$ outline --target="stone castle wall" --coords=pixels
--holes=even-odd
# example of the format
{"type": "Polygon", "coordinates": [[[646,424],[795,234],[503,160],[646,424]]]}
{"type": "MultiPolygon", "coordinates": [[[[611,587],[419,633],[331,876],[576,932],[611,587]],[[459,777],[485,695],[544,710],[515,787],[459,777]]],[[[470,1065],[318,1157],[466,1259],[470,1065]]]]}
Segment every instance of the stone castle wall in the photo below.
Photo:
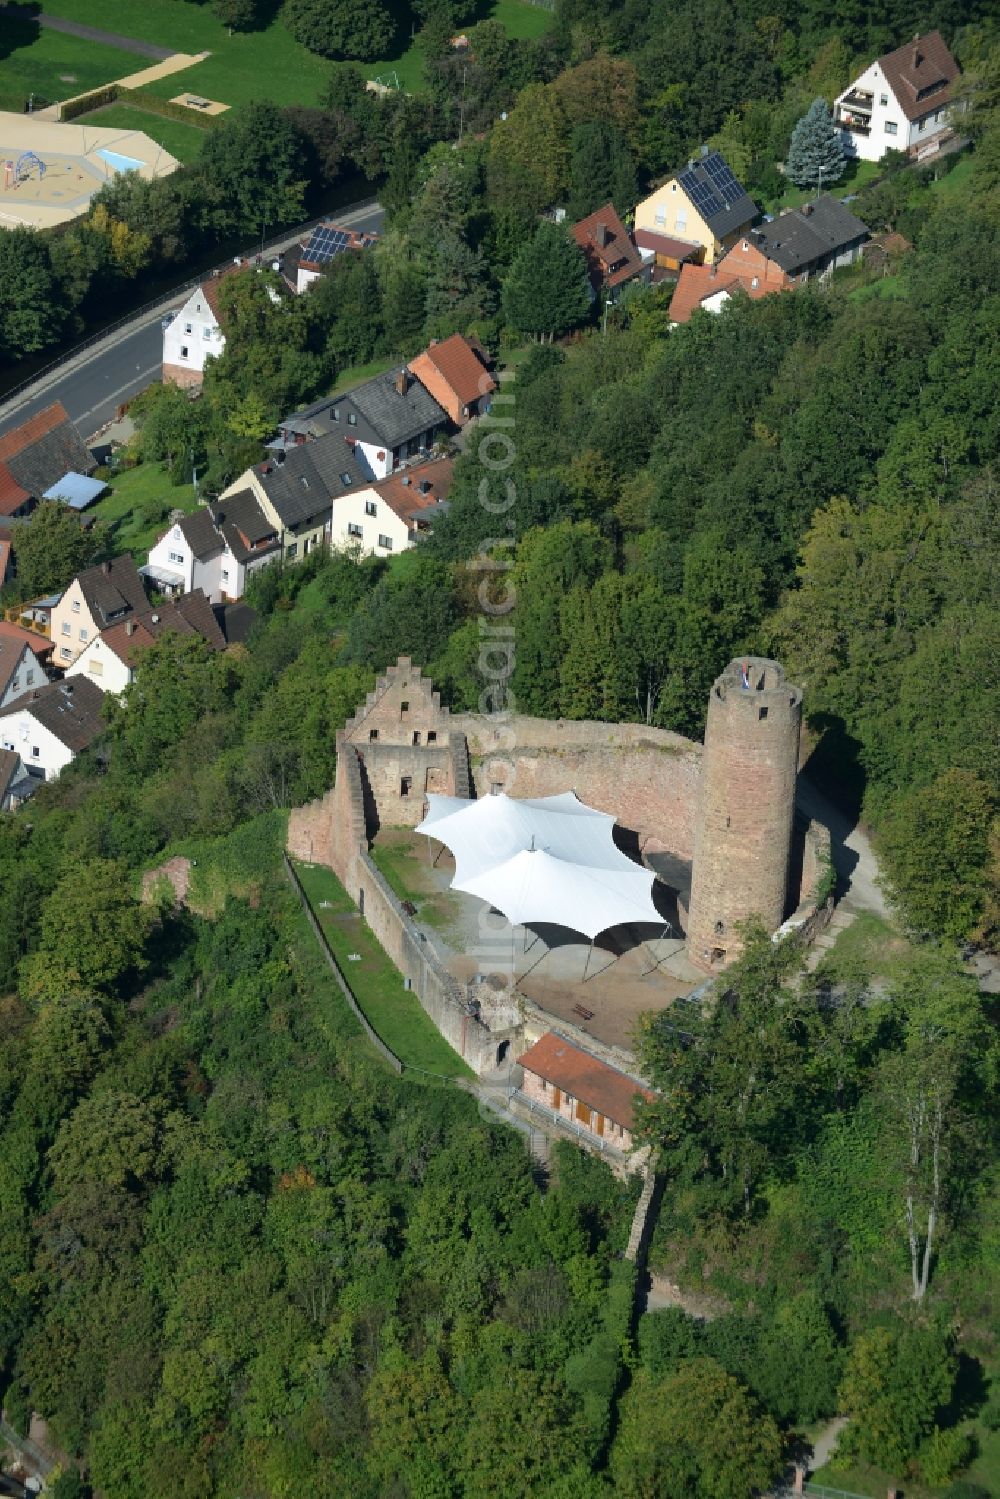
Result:
{"type": "Polygon", "coordinates": [[[693,856],[695,819],[702,747],[669,731],[631,724],[605,724],[591,721],[547,720],[516,715],[501,723],[475,715],[453,715],[452,726],[463,730],[471,759],[471,772],[476,796],[488,794],[497,784],[517,798],[541,797],[573,789],[587,803],[616,817],[619,823],[637,833],[644,851],[669,851],[688,861],[693,856]]]}

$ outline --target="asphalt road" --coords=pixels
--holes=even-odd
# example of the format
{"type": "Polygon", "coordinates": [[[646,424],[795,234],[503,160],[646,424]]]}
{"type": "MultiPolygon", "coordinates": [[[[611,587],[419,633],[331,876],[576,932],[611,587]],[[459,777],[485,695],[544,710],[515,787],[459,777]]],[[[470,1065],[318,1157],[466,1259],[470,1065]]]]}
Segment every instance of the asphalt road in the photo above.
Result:
{"type": "MultiPolygon", "coordinates": [[[[139,323],[126,328],[110,347],[98,347],[88,356],[68,356],[66,374],[45,377],[44,388],[18,401],[17,407],[0,418],[0,436],[54,402],[61,401],[85,441],[115,416],[116,406],[131,399],[160,376],[162,351],[161,311],[139,323]]],[[[380,230],[385,216],[381,207],[377,205],[365,209],[331,213],[330,217],[338,223],[364,230],[380,230]]],[[[179,307],[190,293],[180,292],[173,305],[179,307]]],[[[293,236],[283,243],[287,249],[298,242],[298,236],[293,236]]]]}
{"type": "Polygon", "coordinates": [[[40,27],[106,45],[157,61],[161,61],[176,55],[175,50],[169,49],[65,19],[27,11],[23,6],[1,5],[0,10],[0,20],[5,13],[12,19],[33,22],[40,27]]]}

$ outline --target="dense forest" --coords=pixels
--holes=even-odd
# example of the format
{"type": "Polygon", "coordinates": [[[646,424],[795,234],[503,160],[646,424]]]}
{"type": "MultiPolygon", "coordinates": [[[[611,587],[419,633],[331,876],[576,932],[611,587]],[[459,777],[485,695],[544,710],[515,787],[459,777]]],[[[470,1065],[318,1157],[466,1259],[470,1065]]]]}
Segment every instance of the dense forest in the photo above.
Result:
{"type": "MultiPolygon", "coordinates": [[[[449,6],[423,8],[425,90],[380,100],[339,70],[321,110],[247,106],[211,135],[199,162],[160,182],[119,177],[84,219],[54,234],[0,233],[0,357],[12,363],[96,319],[125,282],[177,266],[226,235],[291,221],[352,174],[380,182],[388,228],[374,253],[342,258],[305,298],[271,300],[267,275],[231,279],[222,296],[228,341],[197,402],[156,386],[138,404],[134,458],[218,490],[258,455],[278,416],[354,366],[411,354],[431,337],[475,330],[510,367],[511,464],[491,471],[476,434],[457,463],[450,505],[423,546],[388,563],[320,553],[253,583],[259,621],[247,645],[215,657],[197,637],[152,646],[98,743],[0,830],[0,1388],[16,1429],[37,1409],[75,1466],[53,1485],[62,1499],[93,1486],[109,1496],[559,1495],[751,1499],[829,1416],[851,1416],[841,1455],[859,1485],[985,1499],[998,1465],[996,1011],[962,963],[963,944],[995,945],[1000,928],[998,486],[1000,451],[1000,39],[978,4],[764,7],[636,2],[607,10],[559,0],[550,32],[529,43],[449,6]],[[329,789],[336,733],[384,665],[402,652],[419,661],[455,708],[481,704],[481,580],[514,598],[510,695],[521,712],[647,722],[699,736],[709,683],[736,652],[772,652],[805,687],[811,774],[872,827],[898,924],[865,923],[809,977],[794,950],[754,931],[719,1000],[648,1018],[637,1045],[659,1099],[643,1113],[665,1187],[651,1258],[682,1286],[679,1306],[633,1319],[633,1268],[622,1259],[638,1188],[567,1145],[538,1173],[518,1136],[481,1116],[469,1095],[385,1072],[343,1008],[280,867],[286,810],[329,789]],[[886,270],[850,268],[823,284],[668,327],[669,286],[637,290],[599,319],[561,235],[536,215],[557,200],[579,213],[633,196],[711,139],[766,200],[797,120],[881,49],[938,24],[962,61],[972,150],[925,168],[890,159],[852,205],[873,230],[896,229],[912,247],[886,270]],[[181,849],[197,862],[190,909],[140,900],[143,872],[181,849]],[[473,38],[465,74],[448,41],[458,24],[473,38]]],[[[41,588],[109,543],[49,519],[25,555],[41,588]]],[[[307,29],[323,7],[289,3],[286,22],[307,29]]],[[[233,6],[233,24],[255,24],[253,5],[233,6]]]]}

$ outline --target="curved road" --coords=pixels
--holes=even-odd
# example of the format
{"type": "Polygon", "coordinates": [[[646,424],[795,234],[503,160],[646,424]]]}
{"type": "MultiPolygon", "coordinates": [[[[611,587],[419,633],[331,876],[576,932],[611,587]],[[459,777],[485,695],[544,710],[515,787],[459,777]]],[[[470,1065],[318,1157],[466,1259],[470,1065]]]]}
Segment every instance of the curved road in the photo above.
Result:
{"type": "MultiPolygon", "coordinates": [[[[132,398],[160,376],[162,347],[161,319],[167,310],[181,306],[191,291],[185,288],[130,324],[78,355],[69,354],[65,361],[11,403],[0,402],[0,436],[57,400],[61,401],[85,441],[114,416],[118,405],[132,398]]],[[[336,222],[364,230],[381,230],[384,216],[382,208],[377,204],[363,208],[330,213],[336,222]]],[[[301,232],[268,249],[268,256],[300,242],[301,232]]]]}

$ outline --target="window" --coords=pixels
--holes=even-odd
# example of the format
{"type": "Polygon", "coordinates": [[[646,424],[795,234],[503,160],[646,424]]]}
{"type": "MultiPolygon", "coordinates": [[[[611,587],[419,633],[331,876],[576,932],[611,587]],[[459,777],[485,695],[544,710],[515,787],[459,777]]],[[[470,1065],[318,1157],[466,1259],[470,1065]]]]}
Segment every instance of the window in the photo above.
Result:
{"type": "Polygon", "coordinates": [[[360,539],[363,537],[363,529],[361,525],[356,523],[348,523],[347,530],[348,535],[360,539]]]}
{"type": "Polygon", "coordinates": [[[72,611],[76,613],[80,612],[80,602],[78,599],[73,601],[72,606],[72,611]]]}
{"type": "Polygon", "coordinates": [[[183,565],[184,561],[183,555],[175,552],[169,552],[168,557],[169,561],[173,563],[183,565]]]}
{"type": "Polygon", "coordinates": [[[334,407],[331,411],[331,416],[333,421],[339,422],[340,418],[340,413],[338,408],[334,407]]]}
{"type": "Polygon", "coordinates": [[[223,582],[228,582],[230,575],[228,569],[221,569],[221,578],[223,582]]]}
{"type": "Polygon", "coordinates": [[[20,736],[23,741],[27,741],[29,734],[29,730],[27,726],[22,726],[20,730],[20,736]]]}
{"type": "Polygon", "coordinates": [[[81,642],[86,642],[88,638],[88,632],[86,628],[81,628],[79,631],[79,638],[81,642]]]}
{"type": "Polygon", "coordinates": [[[879,103],[881,107],[887,107],[889,102],[887,94],[883,93],[879,95],[879,103]]]}
{"type": "Polygon", "coordinates": [[[89,663],[89,670],[92,675],[99,676],[103,675],[103,663],[95,657],[89,663]]]}
{"type": "Polygon", "coordinates": [[[35,674],[33,669],[28,669],[26,676],[26,685],[30,687],[34,684],[35,674]]]}
{"type": "Polygon", "coordinates": [[[682,232],[686,231],[686,210],[681,210],[676,214],[675,225],[676,232],[682,232]]]}
{"type": "Polygon", "coordinates": [[[375,501],[366,501],[365,506],[365,514],[369,516],[375,516],[377,512],[377,506],[375,501]]]}
{"type": "Polygon", "coordinates": [[[412,735],[412,744],[415,746],[419,746],[421,741],[420,731],[414,731],[412,735]]]}
{"type": "Polygon", "coordinates": [[[346,471],[343,471],[340,476],[341,482],[344,487],[349,487],[352,481],[350,473],[346,471]]]}
{"type": "Polygon", "coordinates": [[[40,749],[36,746],[32,746],[32,757],[36,759],[40,758],[40,749]]]}
{"type": "Polygon", "coordinates": [[[429,744],[436,743],[437,739],[437,732],[432,730],[427,732],[427,743],[429,744]]]}
{"type": "Polygon", "coordinates": [[[20,689],[20,681],[19,676],[15,675],[12,681],[11,685],[15,693],[16,694],[20,689]]]}
{"type": "Polygon", "coordinates": [[[189,322],[184,324],[184,332],[187,334],[191,334],[193,331],[193,325],[189,322]]]}
{"type": "Polygon", "coordinates": [[[410,708],[410,704],[408,700],[403,700],[401,703],[401,713],[404,714],[408,713],[410,708]]]}
{"type": "Polygon", "coordinates": [[[922,132],[926,129],[927,121],[926,117],[921,119],[918,123],[918,131],[922,132]]]}
{"type": "Polygon", "coordinates": [[[666,216],[665,207],[658,206],[655,215],[655,222],[658,227],[665,227],[666,221],[666,216]]]}
{"type": "Polygon", "coordinates": [[[386,535],[380,534],[378,538],[378,542],[379,546],[386,550],[391,551],[393,547],[392,539],[386,535]]]}
{"type": "Polygon", "coordinates": [[[180,350],[180,357],[185,360],[189,358],[189,351],[188,346],[182,346],[180,350]]]}
{"type": "Polygon", "coordinates": [[[60,656],[65,659],[69,659],[71,655],[71,650],[67,647],[62,647],[60,651],[60,656]]]}
{"type": "Polygon", "coordinates": [[[349,411],[348,416],[348,424],[353,426],[357,426],[357,417],[355,413],[349,411]]]}
{"type": "Polygon", "coordinates": [[[69,622],[63,621],[61,629],[61,633],[65,636],[71,635],[71,626],[69,622]]]}
{"type": "Polygon", "coordinates": [[[211,339],[213,332],[212,328],[206,327],[203,330],[203,339],[207,340],[211,339]]]}
{"type": "Polygon", "coordinates": [[[886,121],[884,127],[885,133],[889,135],[896,135],[898,132],[898,127],[896,122],[892,121],[886,121]]]}
{"type": "Polygon", "coordinates": [[[752,288],[757,288],[759,284],[759,278],[755,276],[751,278],[751,284],[752,288]]]}
{"type": "Polygon", "coordinates": [[[400,796],[405,797],[410,795],[412,787],[412,777],[405,776],[401,778],[400,789],[400,796]]]}
{"type": "Polygon", "coordinates": [[[291,543],[287,549],[286,555],[290,561],[297,556],[298,548],[297,543],[291,543]]]}
{"type": "Polygon", "coordinates": [[[369,729],[369,742],[376,742],[379,736],[379,732],[377,728],[369,729]]]}

